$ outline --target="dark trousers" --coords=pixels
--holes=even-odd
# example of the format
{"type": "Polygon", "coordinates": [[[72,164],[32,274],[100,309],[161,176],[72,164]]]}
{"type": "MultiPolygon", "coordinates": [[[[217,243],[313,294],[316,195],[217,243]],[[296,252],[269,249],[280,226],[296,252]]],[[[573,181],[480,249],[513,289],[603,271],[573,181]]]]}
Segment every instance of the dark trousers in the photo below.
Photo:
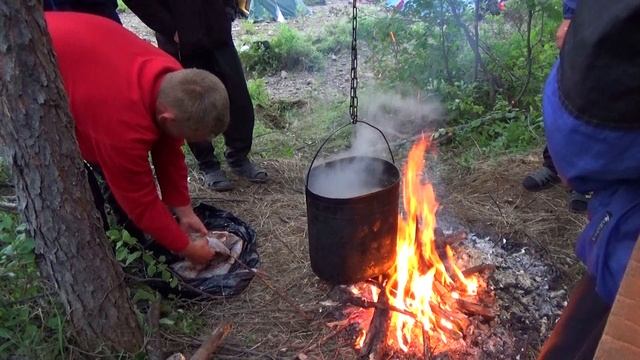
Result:
{"type": "Polygon", "coordinates": [[[578,283],[570,295],[569,302],[562,314],[550,336],[545,343],[539,355],[538,360],[592,360],[604,330],[611,307],[596,292],[594,279],[589,275],[585,275],[578,283]]]}
{"type": "Polygon", "coordinates": [[[546,145],[543,151],[543,166],[549,169],[554,173],[557,175],[557,171],[553,162],[553,160],[550,154],[547,146],[546,145]]]}
{"type": "MultiPolygon", "coordinates": [[[[230,166],[239,166],[245,161],[252,147],[253,130],[255,120],[253,106],[246,83],[240,58],[233,44],[226,46],[221,46],[198,55],[198,59],[190,59],[187,64],[210,72],[220,78],[228,93],[230,104],[230,123],[223,135],[226,147],[225,157],[230,166]]],[[[220,163],[214,153],[214,148],[211,141],[188,143],[201,171],[215,170],[220,168],[220,163]]],[[[181,58],[177,44],[173,40],[156,33],[156,37],[159,47],[185,65],[185,61],[181,58]]]]}

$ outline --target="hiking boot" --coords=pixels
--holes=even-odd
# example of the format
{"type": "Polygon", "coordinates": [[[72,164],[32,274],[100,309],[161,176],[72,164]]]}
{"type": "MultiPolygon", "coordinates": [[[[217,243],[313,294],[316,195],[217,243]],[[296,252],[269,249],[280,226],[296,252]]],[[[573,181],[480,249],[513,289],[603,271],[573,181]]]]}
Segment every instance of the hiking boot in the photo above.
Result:
{"type": "Polygon", "coordinates": [[[575,191],[576,190],[570,190],[568,202],[570,211],[576,213],[586,213],[588,206],[588,199],[586,195],[575,191]]]}
{"type": "Polygon", "coordinates": [[[238,176],[245,178],[249,181],[255,183],[263,183],[267,182],[268,178],[267,172],[263,169],[257,166],[247,159],[243,159],[243,160],[229,164],[232,171],[238,176]]]}
{"type": "Polygon", "coordinates": [[[546,167],[541,167],[541,168],[525,177],[522,183],[523,186],[526,190],[535,192],[547,189],[560,182],[560,179],[556,173],[546,167]]]}
{"type": "Polygon", "coordinates": [[[204,176],[204,181],[206,186],[216,191],[220,192],[232,190],[234,188],[234,184],[227,177],[225,172],[220,168],[216,168],[218,169],[203,170],[204,176]]]}

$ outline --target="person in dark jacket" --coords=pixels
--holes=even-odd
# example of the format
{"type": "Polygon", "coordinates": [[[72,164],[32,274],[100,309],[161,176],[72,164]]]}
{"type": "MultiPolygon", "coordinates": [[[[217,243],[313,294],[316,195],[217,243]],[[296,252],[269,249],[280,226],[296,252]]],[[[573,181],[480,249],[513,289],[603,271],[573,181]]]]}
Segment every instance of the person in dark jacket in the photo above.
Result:
{"type": "MultiPolygon", "coordinates": [[[[195,0],[186,2],[177,0],[124,0],[128,7],[148,26],[156,32],[159,47],[178,59],[185,68],[193,67],[209,71],[221,79],[228,91],[230,102],[231,123],[224,135],[226,149],[225,156],[228,164],[233,172],[253,182],[261,183],[266,181],[268,176],[265,170],[259,168],[248,159],[252,144],[254,121],[254,110],[245,80],[241,62],[232,40],[231,26],[236,14],[236,5],[234,0],[195,0]]],[[[204,174],[206,184],[215,190],[221,191],[230,190],[234,185],[227,177],[214,153],[214,148],[211,142],[188,143],[191,150],[198,162],[199,168],[204,174]]]]}
{"type": "Polygon", "coordinates": [[[560,57],[549,75],[544,91],[543,112],[549,151],[562,180],[579,192],[593,192],[588,208],[589,222],[577,240],[576,252],[588,271],[570,295],[569,302],[549,338],[542,348],[539,359],[592,359],[605,326],[610,308],[615,298],[632,251],[640,233],[640,1],[620,0],[614,4],[600,0],[581,0],[567,33],[560,57]]]}
{"type": "Polygon", "coordinates": [[[43,0],[43,9],[46,11],[71,11],[91,14],[100,16],[111,19],[119,23],[121,23],[117,10],[118,5],[116,0],[43,0]]]}
{"type": "MultiPolygon", "coordinates": [[[[543,160],[542,167],[526,176],[523,180],[522,185],[526,190],[535,192],[547,189],[559,183],[560,179],[552,158],[546,145],[543,151],[543,160]]],[[[575,12],[577,0],[563,0],[563,19],[556,32],[556,44],[559,50],[562,48],[565,36],[575,12]]],[[[586,211],[588,202],[586,195],[571,189],[569,192],[569,209],[574,212],[578,213],[582,213],[586,211]]]]}

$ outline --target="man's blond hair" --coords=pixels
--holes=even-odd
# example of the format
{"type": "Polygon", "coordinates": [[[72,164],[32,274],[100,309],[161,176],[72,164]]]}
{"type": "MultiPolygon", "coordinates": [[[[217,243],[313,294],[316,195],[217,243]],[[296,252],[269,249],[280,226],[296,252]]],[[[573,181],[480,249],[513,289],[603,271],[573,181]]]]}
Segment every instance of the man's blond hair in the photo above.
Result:
{"type": "Polygon", "coordinates": [[[214,75],[207,71],[196,69],[184,69],[167,74],[161,84],[158,96],[158,101],[171,109],[174,113],[177,125],[184,130],[187,137],[214,137],[225,131],[229,123],[229,101],[226,89],[222,82],[214,75]]]}

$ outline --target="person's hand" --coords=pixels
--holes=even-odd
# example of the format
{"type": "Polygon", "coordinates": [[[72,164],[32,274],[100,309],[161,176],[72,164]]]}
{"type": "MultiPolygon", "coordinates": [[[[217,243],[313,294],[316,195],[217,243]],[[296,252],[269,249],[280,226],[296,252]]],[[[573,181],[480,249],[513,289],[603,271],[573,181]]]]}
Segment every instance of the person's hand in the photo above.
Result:
{"type": "Polygon", "coordinates": [[[181,255],[194,264],[206,264],[212,259],[215,254],[213,250],[209,246],[207,239],[200,239],[189,242],[191,243],[179,254],[181,255]]]}
{"type": "Polygon", "coordinates": [[[559,26],[556,33],[556,44],[559,50],[560,49],[561,49],[563,45],[566,34],[571,22],[571,19],[564,19],[559,26]]]}
{"type": "Polygon", "coordinates": [[[174,209],[178,218],[180,226],[186,234],[196,233],[202,236],[206,236],[208,232],[206,228],[202,222],[193,211],[192,206],[186,206],[174,209]]]}

